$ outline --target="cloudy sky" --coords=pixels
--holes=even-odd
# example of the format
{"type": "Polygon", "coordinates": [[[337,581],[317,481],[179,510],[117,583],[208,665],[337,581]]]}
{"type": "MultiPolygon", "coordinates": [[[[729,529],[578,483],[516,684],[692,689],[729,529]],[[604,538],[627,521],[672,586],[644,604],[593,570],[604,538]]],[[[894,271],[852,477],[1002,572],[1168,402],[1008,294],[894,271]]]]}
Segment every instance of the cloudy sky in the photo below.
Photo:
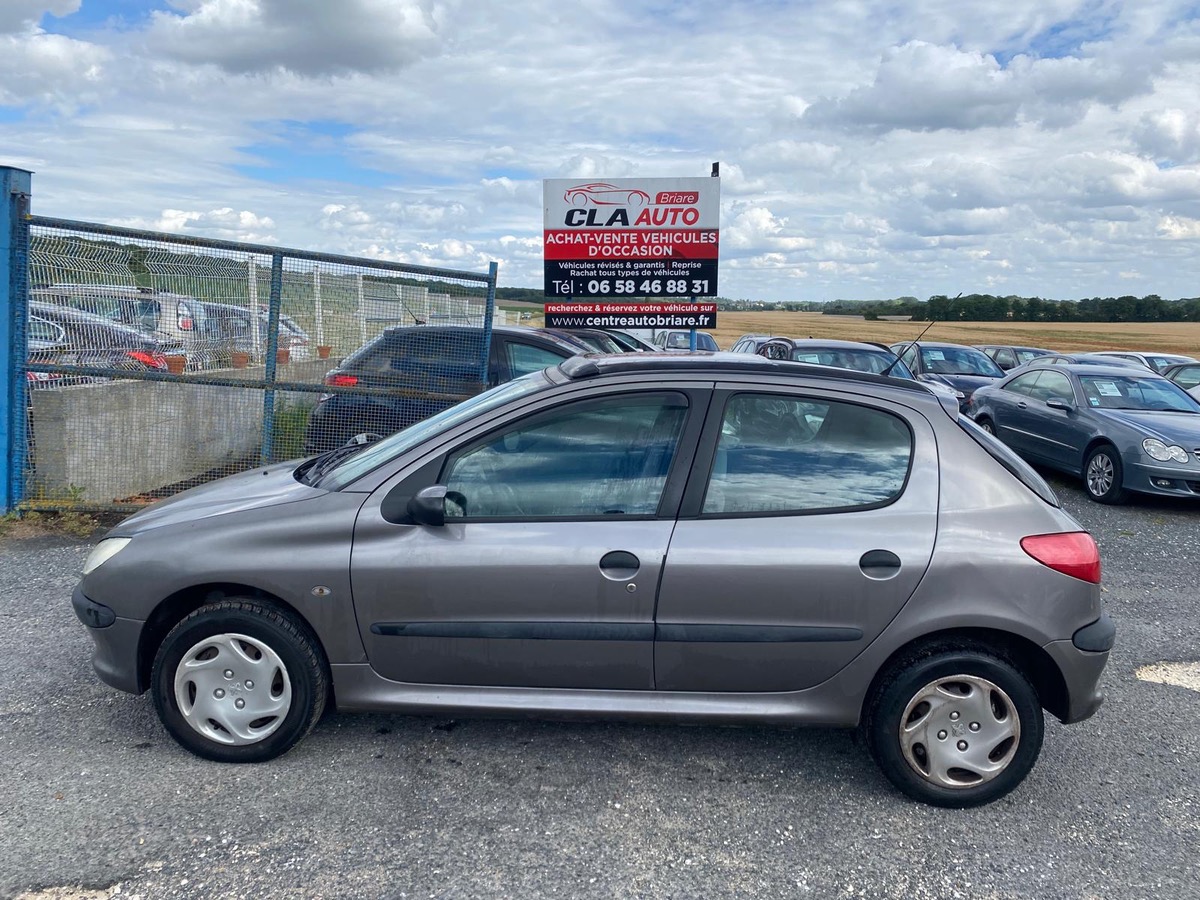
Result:
{"type": "Polygon", "coordinates": [[[1200,293],[1200,5],[1192,0],[382,0],[0,0],[0,163],[34,170],[35,213],[476,270],[498,260],[501,286],[541,287],[541,179],[706,176],[719,159],[722,177],[720,294],[757,300],[864,298],[984,291],[1056,298],[1156,293],[1169,299],[1200,293]]]}

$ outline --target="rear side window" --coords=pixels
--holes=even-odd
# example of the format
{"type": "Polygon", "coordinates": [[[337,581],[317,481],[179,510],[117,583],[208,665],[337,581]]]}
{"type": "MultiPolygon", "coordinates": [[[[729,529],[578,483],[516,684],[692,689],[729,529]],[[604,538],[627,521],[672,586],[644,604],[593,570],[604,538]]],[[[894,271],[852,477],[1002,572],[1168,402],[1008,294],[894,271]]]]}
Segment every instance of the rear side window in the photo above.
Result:
{"type": "Polygon", "coordinates": [[[1060,502],[1051,488],[1038,473],[997,438],[981,429],[975,422],[965,416],[959,416],[956,420],[958,425],[990,455],[1031,491],[1048,504],[1055,507],[1060,507],[1060,502]]]}
{"type": "Polygon", "coordinates": [[[704,515],[778,514],[849,510],[882,506],[895,500],[904,488],[912,456],[912,434],[904,420],[889,413],[856,404],[765,394],[743,394],[732,397],[727,405],[702,510],[704,515]]]}
{"type": "Polygon", "coordinates": [[[508,342],[506,346],[507,359],[510,371],[511,377],[515,378],[559,364],[566,356],[543,348],[517,342],[508,342]]]}

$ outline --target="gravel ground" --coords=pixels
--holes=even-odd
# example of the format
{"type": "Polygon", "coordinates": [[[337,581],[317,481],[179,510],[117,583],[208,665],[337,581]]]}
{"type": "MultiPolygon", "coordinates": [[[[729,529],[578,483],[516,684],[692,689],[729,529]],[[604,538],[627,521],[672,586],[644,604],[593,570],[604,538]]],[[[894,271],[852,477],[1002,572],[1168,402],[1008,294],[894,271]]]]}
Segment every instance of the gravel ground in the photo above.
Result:
{"type": "Polygon", "coordinates": [[[0,896],[42,900],[197,898],[637,897],[992,898],[1200,898],[1200,694],[1195,690],[1200,641],[1195,562],[1200,558],[1200,507],[1146,499],[1118,509],[1091,504],[1074,483],[1052,479],[1065,504],[1101,542],[1106,599],[1120,633],[1104,679],[1108,700],[1095,718],[1068,728],[1050,720],[1040,762],[1022,788],[982,810],[947,811],[916,805],[893,791],[849,732],[836,731],[445,719],[370,715],[329,717],[291,754],[270,764],[245,768],[204,763],[179,749],[159,727],[150,699],[120,694],[97,681],[89,666],[90,641],[70,610],[69,597],[88,542],[44,536],[0,540],[0,896]]]}

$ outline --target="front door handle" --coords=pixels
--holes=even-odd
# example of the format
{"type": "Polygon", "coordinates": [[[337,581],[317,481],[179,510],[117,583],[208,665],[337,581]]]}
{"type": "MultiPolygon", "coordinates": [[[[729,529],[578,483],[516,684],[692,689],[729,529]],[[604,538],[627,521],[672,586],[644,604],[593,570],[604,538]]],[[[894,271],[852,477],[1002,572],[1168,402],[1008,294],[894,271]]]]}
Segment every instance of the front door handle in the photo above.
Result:
{"type": "Polygon", "coordinates": [[[599,566],[601,572],[606,578],[619,581],[629,580],[635,577],[640,568],[640,561],[637,556],[630,552],[621,550],[615,550],[607,553],[600,559],[599,566]]]}
{"type": "Polygon", "coordinates": [[[1024,401],[1019,401],[1016,405],[1021,409],[1027,409],[1028,407],[1026,402],[1024,401]]]}

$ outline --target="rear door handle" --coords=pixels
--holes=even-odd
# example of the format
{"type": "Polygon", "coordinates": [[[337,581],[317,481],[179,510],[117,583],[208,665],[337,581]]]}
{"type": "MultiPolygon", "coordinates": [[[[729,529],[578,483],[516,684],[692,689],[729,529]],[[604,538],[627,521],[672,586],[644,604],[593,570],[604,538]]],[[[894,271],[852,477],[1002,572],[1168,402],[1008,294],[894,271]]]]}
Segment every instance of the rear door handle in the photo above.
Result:
{"type": "Polygon", "coordinates": [[[901,565],[901,560],[896,554],[890,551],[881,549],[869,550],[861,556],[859,563],[860,568],[867,577],[878,579],[884,579],[892,577],[900,571],[901,565]]]}
{"type": "Polygon", "coordinates": [[[1027,409],[1027,403],[1024,401],[1019,401],[1016,405],[1021,409],[1027,409]]]}

